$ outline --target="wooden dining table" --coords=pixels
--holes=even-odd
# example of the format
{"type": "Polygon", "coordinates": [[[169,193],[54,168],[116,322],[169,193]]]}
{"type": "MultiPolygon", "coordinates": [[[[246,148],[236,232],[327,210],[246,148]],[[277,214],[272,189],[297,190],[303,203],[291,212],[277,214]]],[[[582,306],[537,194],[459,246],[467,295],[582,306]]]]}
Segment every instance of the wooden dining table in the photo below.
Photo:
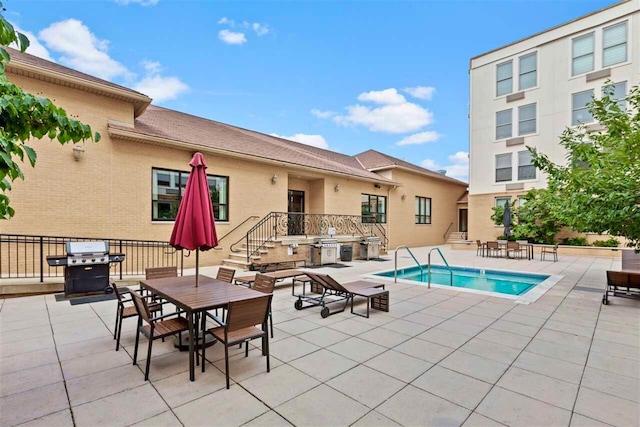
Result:
{"type": "Polygon", "coordinates": [[[199,275],[199,287],[195,286],[196,275],[190,276],[172,277],[144,280],[140,280],[141,287],[148,290],[173,304],[185,312],[189,323],[189,372],[191,381],[195,381],[195,371],[194,362],[196,327],[194,320],[194,314],[220,308],[226,308],[230,301],[244,300],[264,296],[262,292],[224,282],[207,276],[199,275]]]}

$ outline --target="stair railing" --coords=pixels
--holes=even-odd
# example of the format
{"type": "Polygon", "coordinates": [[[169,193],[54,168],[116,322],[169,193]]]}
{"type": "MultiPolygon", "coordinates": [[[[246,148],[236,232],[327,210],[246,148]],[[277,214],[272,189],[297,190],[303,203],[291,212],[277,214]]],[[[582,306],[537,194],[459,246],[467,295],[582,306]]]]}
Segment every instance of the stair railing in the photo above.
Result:
{"type": "Polygon", "coordinates": [[[453,274],[452,270],[447,261],[442,253],[439,248],[435,247],[431,249],[430,249],[428,253],[428,269],[427,278],[428,288],[430,288],[431,274],[431,254],[434,250],[438,252],[441,258],[444,262],[448,269],[450,274],[450,286],[453,286],[453,274]]]}
{"type": "Polygon", "coordinates": [[[451,228],[454,224],[454,222],[451,222],[447,228],[444,234],[443,233],[443,238],[446,242],[450,229],[451,231],[451,228]]]}
{"type": "Polygon", "coordinates": [[[405,245],[400,245],[402,246],[398,246],[395,250],[394,259],[395,257],[394,266],[394,282],[397,283],[397,272],[398,268],[397,265],[397,261],[398,253],[399,249],[406,249],[417,265],[420,271],[420,277],[422,278],[424,275],[424,270],[422,266],[412,252],[409,247],[405,245]]]}
{"type": "MultiPolygon", "coordinates": [[[[260,217],[256,215],[252,215],[248,217],[237,226],[232,229],[219,239],[218,238],[218,242],[220,242],[225,238],[231,234],[242,226],[247,222],[249,221],[249,220],[261,218],[260,217]]],[[[220,250],[223,248],[217,247],[213,249],[220,250]]]]}

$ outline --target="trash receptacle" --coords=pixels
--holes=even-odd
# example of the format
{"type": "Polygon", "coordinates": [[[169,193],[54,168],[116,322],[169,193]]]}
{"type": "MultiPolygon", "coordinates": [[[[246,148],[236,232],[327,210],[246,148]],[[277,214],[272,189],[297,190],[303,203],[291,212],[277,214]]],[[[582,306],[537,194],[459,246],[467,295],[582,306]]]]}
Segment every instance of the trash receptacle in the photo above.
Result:
{"type": "Polygon", "coordinates": [[[352,245],[342,245],[340,249],[340,257],[341,261],[352,261],[352,257],[353,249],[352,245]]]}

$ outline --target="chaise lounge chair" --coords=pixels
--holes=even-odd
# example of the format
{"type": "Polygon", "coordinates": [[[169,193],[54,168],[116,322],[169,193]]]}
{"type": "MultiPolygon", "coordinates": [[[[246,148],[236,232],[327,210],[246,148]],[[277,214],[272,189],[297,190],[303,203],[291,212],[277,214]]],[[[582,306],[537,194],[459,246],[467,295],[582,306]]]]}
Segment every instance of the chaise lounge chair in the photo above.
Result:
{"type": "Polygon", "coordinates": [[[606,271],[607,279],[607,284],[604,295],[603,294],[602,304],[607,305],[609,301],[609,296],[634,297],[640,297],[640,271],[606,271]]]}
{"type": "Polygon", "coordinates": [[[298,299],[294,306],[297,310],[317,306],[322,306],[321,315],[324,318],[337,313],[343,312],[349,303],[351,303],[351,313],[359,316],[368,318],[370,313],[370,308],[388,312],[389,310],[389,291],[385,290],[383,284],[362,280],[341,284],[327,274],[311,273],[307,272],[306,275],[315,283],[321,286],[323,290],[321,296],[317,297],[304,295],[298,295],[298,299]],[[367,309],[366,314],[357,313],[353,311],[354,299],[357,296],[367,298],[367,309]],[[327,305],[332,303],[345,301],[344,306],[339,310],[331,311],[327,305]]]}

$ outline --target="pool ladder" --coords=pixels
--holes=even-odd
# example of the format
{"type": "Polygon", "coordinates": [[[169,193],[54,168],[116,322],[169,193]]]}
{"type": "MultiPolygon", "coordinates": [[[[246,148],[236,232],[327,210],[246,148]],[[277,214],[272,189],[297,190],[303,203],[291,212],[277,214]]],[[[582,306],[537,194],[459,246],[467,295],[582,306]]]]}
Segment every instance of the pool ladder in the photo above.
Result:
{"type": "MultiPolygon", "coordinates": [[[[422,266],[411,251],[409,247],[405,245],[401,245],[396,248],[394,258],[395,256],[394,271],[394,282],[397,283],[397,273],[398,269],[397,264],[397,257],[399,249],[406,249],[413,259],[417,265],[420,270],[420,278],[424,277],[424,270],[422,266]]],[[[430,272],[431,264],[430,260],[431,256],[431,252],[435,250],[439,253],[441,257],[448,269],[450,274],[450,286],[453,286],[453,275],[452,270],[439,248],[435,247],[430,250],[428,254],[428,267],[427,278],[428,288],[430,288],[430,282],[431,274],[430,272]]]]}

